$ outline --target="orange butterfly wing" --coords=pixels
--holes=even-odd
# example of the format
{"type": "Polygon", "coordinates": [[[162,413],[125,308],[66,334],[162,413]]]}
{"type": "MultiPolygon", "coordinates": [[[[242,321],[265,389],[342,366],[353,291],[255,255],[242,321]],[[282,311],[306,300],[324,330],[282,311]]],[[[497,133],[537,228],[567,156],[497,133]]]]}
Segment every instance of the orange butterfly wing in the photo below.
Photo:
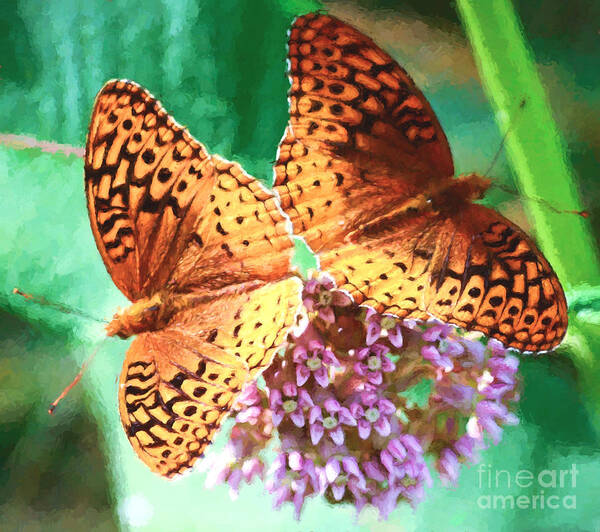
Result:
{"type": "Polygon", "coordinates": [[[190,467],[208,445],[244,384],[258,375],[271,361],[275,350],[283,341],[301,303],[299,281],[288,274],[293,248],[291,225],[272,194],[238,165],[208,153],[204,147],[177,124],[145,89],[130,81],[109,81],[98,94],[91,120],[85,158],[85,179],[89,213],[96,244],[116,285],[133,301],[159,293],[175,297],[167,327],[140,334],[130,346],[123,367],[119,400],[122,423],[135,451],[153,471],[170,477],[190,467]]]}
{"type": "Polygon", "coordinates": [[[550,350],[562,340],[567,326],[566,300],[558,279],[534,243],[516,226],[492,210],[458,197],[444,205],[443,193],[435,198],[435,208],[425,195],[452,184],[453,164],[447,141],[427,101],[402,68],[368,38],[350,26],[330,16],[313,14],[298,18],[290,34],[290,121],[280,145],[275,169],[276,187],[282,206],[292,219],[295,233],[303,236],[320,255],[322,268],[332,273],[341,287],[349,291],[357,301],[403,318],[427,319],[430,315],[469,329],[480,330],[510,346],[529,351],[550,350]]]}
{"type": "Polygon", "coordinates": [[[126,433],[136,453],[152,470],[164,476],[173,477],[191,467],[211,442],[245,383],[256,377],[271,361],[278,346],[284,341],[287,330],[294,322],[298,308],[300,284],[298,279],[288,279],[250,292],[228,296],[183,312],[175,316],[169,326],[159,331],[139,335],[130,346],[125,359],[120,380],[119,404],[121,419],[126,433]]]}
{"type": "Polygon", "coordinates": [[[88,133],[85,160],[85,181],[91,225],[98,248],[114,282],[131,301],[151,294],[164,284],[188,241],[215,180],[214,166],[205,148],[169,116],[159,103],[145,89],[130,81],[109,81],[97,95],[88,133]]]}
{"type": "Polygon", "coordinates": [[[266,190],[257,180],[246,174],[238,164],[226,161],[217,156],[213,156],[216,177],[215,185],[206,199],[206,209],[198,219],[191,239],[176,266],[169,280],[169,285],[176,286],[178,291],[193,291],[212,290],[242,282],[277,280],[289,275],[291,257],[293,252],[292,229],[289,220],[284,214],[272,193],[266,190]]]}
{"type": "Polygon", "coordinates": [[[91,225],[98,248],[115,283],[131,301],[150,295],[164,286],[177,286],[178,290],[193,286],[212,288],[251,279],[279,279],[288,271],[293,244],[289,235],[291,227],[272,194],[238,165],[208,154],[205,148],[177,123],[145,89],[130,81],[111,81],[98,93],[89,130],[85,161],[85,179],[91,225]]]}
{"type": "Polygon", "coordinates": [[[336,241],[359,226],[365,218],[365,204],[369,206],[368,216],[377,216],[386,212],[391,202],[414,196],[425,188],[428,183],[453,175],[453,163],[447,140],[433,111],[408,74],[370,39],[348,25],[330,16],[310,14],[297,18],[291,29],[289,44],[290,88],[290,121],[280,145],[275,170],[275,188],[281,199],[282,206],[291,219],[296,233],[303,236],[315,251],[328,243],[336,241]]]}
{"type": "Polygon", "coordinates": [[[393,229],[359,237],[355,243],[325,252],[321,256],[321,266],[333,275],[341,288],[346,290],[360,303],[372,306],[382,313],[388,313],[404,318],[427,319],[430,315],[470,330],[477,330],[500,340],[505,346],[527,351],[549,350],[558,345],[564,336],[567,324],[567,308],[564,294],[556,275],[530,238],[511,222],[492,210],[480,205],[470,204],[458,212],[429,213],[405,216],[394,221],[393,229]]]}

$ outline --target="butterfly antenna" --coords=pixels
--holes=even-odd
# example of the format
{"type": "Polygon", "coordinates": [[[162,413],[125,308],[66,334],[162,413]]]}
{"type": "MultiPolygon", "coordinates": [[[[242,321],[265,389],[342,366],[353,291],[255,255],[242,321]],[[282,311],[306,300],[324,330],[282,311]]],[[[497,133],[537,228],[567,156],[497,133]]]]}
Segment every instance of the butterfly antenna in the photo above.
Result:
{"type": "MultiPolygon", "coordinates": [[[[543,198],[537,197],[532,197],[521,194],[519,194],[512,189],[504,185],[497,183],[492,183],[492,186],[513,195],[517,195],[526,199],[531,200],[543,205],[552,211],[559,214],[575,214],[585,218],[589,218],[589,212],[585,210],[569,210],[559,209],[543,198]]],[[[524,98],[520,103],[519,108],[513,120],[509,125],[502,139],[499,147],[491,162],[490,166],[483,176],[486,177],[490,174],[497,162],[504,148],[505,142],[509,134],[516,124],[522,115],[522,109],[526,106],[526,101],[524,98]]]]}
{"type": "Polygon", "coordinates": [[[11,293],[24,297],[27,300],[42,306],[46,306],[54,309],[62,313],[75,315],[79,317],[100,323],[108,323],[108,320],[100,319],[85,312],[79,309],[75,308],[59,303],[49,301],[43,297],[34,296],[34,295],[26,293],[15,287],[11,293]]]}
{"type": "Polygon", "coordinates": [[[57,406],[62,399],[65,398],[72,389],[81,379],[84,373],[89,365],[92,361],[99,350],[102,344],[102,342],[84,362],[81,367],[79,371],[70,384],[66,386],[59,396],[54,400],[48,409],[48,414],[53,415],[57,406]]]}
{"type": "Polygon", "coordinates": [[[501,190],[509,194],[530,200],[538,203],[544,206],[553,212],[560,214],[574,214],[585,218],[589,218],[589,211],[585,210],[577,210],[559,209],[543,198],[539,197],[534,197],[523,194],[519,194],[514,190],[502,184],[492,183],[491,187],[492,186],[501,190]]]}
{"type": "Polygon", "coordinates": [[[518,110],[503,136],[498,149],[495,154],[491,162],[489,167],[485,173],[484,172],[484,177],[488,177],[491,172],[495,166],[504,148],[506,140],[509,134],[518,122],[522,114],[522,109],[526,106],[526,101],[524,98],[520,103],[518,110]]]}

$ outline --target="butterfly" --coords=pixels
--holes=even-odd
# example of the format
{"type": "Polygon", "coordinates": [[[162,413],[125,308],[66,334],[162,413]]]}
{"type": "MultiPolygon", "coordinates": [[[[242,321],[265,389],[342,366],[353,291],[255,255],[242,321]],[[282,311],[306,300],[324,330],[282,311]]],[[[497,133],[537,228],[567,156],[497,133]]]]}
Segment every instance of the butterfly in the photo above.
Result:
{"type": "Polygon", "coordinates": [[[92,231],[100,254],[115,284],[133,303],[107,325],[107,335],[125,338],[137,335],[127,350],[119,383],[119,408],[122,425],[136,453],[152,471],[171,478],[191,467],[211,441],[245,384],[255,379],[270,362],[294,321],[300,302],[300,280],[289,273],[293,245],[289,220],[271,193],[235,163],[211,154],[168,114],[149,92],[129,80],[108,81],[96,97],[85,150],[85,188],[92,231]]]}
{"type": "Polygon", "coordinates": [[[554,271],[532,240],[517,226],[492,209],[472,202],[482,197],[490,181],[474,174],[455,178],[451,152],[446,137],[429,103],[403,68],[359,30],[329,15],[310,14],[295,19],[289,37],[289,121],[279,147],[274,169],[276,192],[297,233],[319,254],[321,265],[356,302],[400,318],[427,319],[432,316],[466,329],[480,331],[515,349],[537,352],[552,349],[560,343],[567,329],[567,307],[564,293],[554,271]]]}

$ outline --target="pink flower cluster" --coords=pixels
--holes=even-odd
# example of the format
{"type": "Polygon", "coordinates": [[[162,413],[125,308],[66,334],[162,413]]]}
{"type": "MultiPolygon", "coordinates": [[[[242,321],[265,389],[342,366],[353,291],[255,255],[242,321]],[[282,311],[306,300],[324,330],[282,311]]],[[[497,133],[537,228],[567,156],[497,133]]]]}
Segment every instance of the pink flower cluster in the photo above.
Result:
{"type": "Polygon", "coordinates": [[[477,462],[479,451],[491,442],[499,443],[504,426],[519,423],[511,408],[518,399],[517,358],[507,352],[498,341],[475,337],[449,325],[435,321],[419,323],[376,313],[373,309],[356,306],[348,295],[338,290],[327,274],[306,283],[302,298],[310,321],[302,334],[290,337],[288,347],[264,373],[264,387],[253,384],[245,389],[238,402],[239,413],[224,452],[209,457],[209,484],[227,482],[235,496],[242,481],[251,482],[258,476],[272,495],[275,507],[291,501],[298,519],[307,497],[322,496],[333,504],[352,504],[359,512],[367,504],[375,506],[384,520],[402,501],[415,505],[422,499],[431,479],[424,457],[431,456],[442,482],[453,485],[458,480],[461,464],[477,462]],[[277,455],[270,465],[266,463],[264,448],[273,440],[277,441],[277,455]]]}

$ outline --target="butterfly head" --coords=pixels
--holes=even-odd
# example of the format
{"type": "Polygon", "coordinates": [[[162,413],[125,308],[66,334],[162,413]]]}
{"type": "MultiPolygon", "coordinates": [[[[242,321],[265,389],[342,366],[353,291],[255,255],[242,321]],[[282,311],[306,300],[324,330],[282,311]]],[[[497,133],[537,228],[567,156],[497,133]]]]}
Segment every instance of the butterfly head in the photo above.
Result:
{"type": "Polygon", "coordinates": [[[470,201],[482,199],[491,185],[491,180],[487,177],[474,173],[463,176],[459,176],[457,180],[464,188],[466,196],[470,201]]]}
{"type": "Polygon", "coordinates": [[[162,293],[157,293],[148,298],[143,298],[135,302],[127,308],[115,314],[112,321],[108,324],[106,328],[108,336],[118,336],[122,338],[127,338],[138,333],[155,330],[161,328],[165,319],[165,312],[164,297],[162,293]]]}
{"type": "Polygon", "coordinates": [[[453,210],[464,203],[482,199],[490,186],[491,182],[488,178],[474,173],[470,174],[462,175],[455,178],[450,178],[442,183],[431,195],[431,201],[435,210],[441,210],[449,208],[453,210]]]}

